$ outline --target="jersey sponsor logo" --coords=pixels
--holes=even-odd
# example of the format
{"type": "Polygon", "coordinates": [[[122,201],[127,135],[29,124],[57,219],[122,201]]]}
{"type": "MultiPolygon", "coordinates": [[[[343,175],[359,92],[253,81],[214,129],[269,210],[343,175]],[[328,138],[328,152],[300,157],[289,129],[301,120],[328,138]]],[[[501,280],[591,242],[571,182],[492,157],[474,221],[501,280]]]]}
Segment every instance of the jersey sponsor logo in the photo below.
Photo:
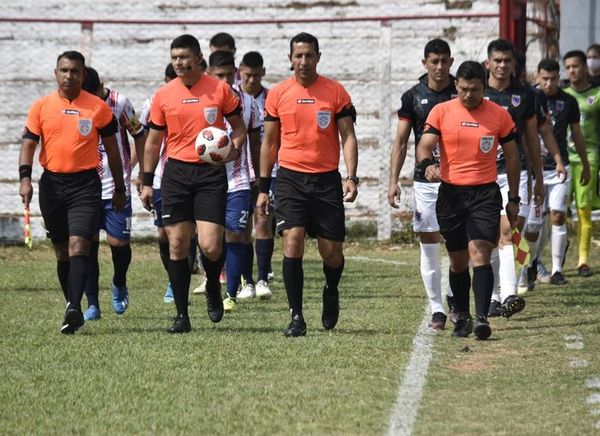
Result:
{"type": "Polygon", "coordinates": [[[564,108],[564,104],[565,104],[563,100],[557,100],[556,103],[556,107],[557,111],[562,111],[564,108]]]}
{"type": "Polygon", "coordinates": [[[69,109],[65,109],[61,112],[66,115],[78,115],[80,114],[79,110],[69,109]]]}
{"type": "Polygon", "coordinates": [[[206,107],[208,108],[204,108],[204,116],[206,121],[211,125],[215,123],[217,118],[218,109],[215,107],[206,107]]]}
{"type": "Polygon", "coordinates": [[[470,127],[475,128],[479,127],[479,123],[475,122],[466,121],[462,121],[461,124],[462,127],[470,127]]]}
{"type": "Polygon", "coordinates": [[[297,99],[297,104],[314,104],[315,102],[315,100],[313,99],[297,99]]]}
{"type": "Polygon", "coordinates": [[[521,103],[521,96],[519,95],[514,95],[514,93],[511,97],[511,103],[513,107],[518,107],[521,103]]]}
{"type": "Polygon", "coordinates": [[[482,136],[480,139],[480,148],[483,153],[487,153],[491,151],[493,147],[495,137],[493,136],[482,136]]]}
{"type": "Polygon", "coordinates": [[[596,101],[596,97],[594,96],[590,96],[586,97],[586,102],[590,105],[591,105],[596,101]]]}
{"type": "Polygon", "coordinates": [[[322,129],[326,129],[330,124],[331,116],[331,112],[327,111],[318,111],[317,114],[317,120],[318,126],[322,129]]]}
{"type": "Polygon", "coordinates": [[[427,98],[423,98],[420,103],[423,105],[428,103],[428,99],[427,98]]]}
{"type": "Polygon", "coordinates": [[[78,127],[79,133],[83,136],[88,136],[92,129],[92,120],[90,119],[80,119],[79,122],[78,127]]]}
{"type": "Polygon", "coordinates": [[[192,104],[199,103],[199,98],[184,98],[186,99],[182,99],[182,104],[192,104]]]}

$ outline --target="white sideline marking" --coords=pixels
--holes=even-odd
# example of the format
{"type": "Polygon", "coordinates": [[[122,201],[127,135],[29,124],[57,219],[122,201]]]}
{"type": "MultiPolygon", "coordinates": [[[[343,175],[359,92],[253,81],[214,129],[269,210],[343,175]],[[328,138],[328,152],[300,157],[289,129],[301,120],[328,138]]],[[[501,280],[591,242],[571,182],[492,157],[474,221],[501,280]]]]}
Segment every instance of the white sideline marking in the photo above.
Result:
{"type": "Polygon", "coordinates": [[[369,261],[374,262],[390,264],[395,265],[408,265],[408,263],[388,259],[384,259],[372,258],[364,256],[346,256],[345,259],[356,260],[369,261]]]}
{"type": "Polygon", "coordinates": [[[591,378],[586,380],[586,387],[589,389],[600,388],[600,377],[594,377],[596,378],[591,378]]]}
{"type": "Polygon", "coordinates": [[[595,394],[589,395],[586,400],[586,403],[589,405],[596,404],[600,404],[600,394],[596,393],[595,394]]]}
{"type": "Polygon", "coordinates": [[[589,366],[588,361],[584,359],[579,359],[575,358],[570,361],[570,366],[573,368],[585,368],[589,366]]]}

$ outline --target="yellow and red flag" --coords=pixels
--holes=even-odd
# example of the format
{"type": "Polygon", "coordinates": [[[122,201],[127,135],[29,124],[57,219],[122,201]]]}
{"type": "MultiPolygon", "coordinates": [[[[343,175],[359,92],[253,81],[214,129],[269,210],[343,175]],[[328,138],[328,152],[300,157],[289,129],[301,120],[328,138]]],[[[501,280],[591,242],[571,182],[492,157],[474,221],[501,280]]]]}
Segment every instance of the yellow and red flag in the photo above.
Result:
{"type": "Polygon", "coordinates": [[[32,248],[33,243],[31,235],[30,218],[30,210],[28,206],[26,206],[24,212],[24,241],[26,246],[31,250],[32,248]]]}
{"type": "Polygon", "coordinates": [[[529,246],[527,242],[518,229],[519,228],[512,228],[512,239],[515,261],[518,267],[525,267],[529,265],[530,259],[530,255],[529,246]]]}

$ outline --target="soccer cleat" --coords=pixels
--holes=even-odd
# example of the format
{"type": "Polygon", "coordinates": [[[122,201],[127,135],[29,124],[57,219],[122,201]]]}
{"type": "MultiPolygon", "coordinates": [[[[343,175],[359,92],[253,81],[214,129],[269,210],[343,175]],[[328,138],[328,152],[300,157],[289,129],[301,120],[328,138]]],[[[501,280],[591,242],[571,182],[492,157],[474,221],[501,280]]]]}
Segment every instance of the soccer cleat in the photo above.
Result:
{"type": "Polygon", "coordinates": [[[207,283],[206,292],[207,310],[209,317],[213,323],[218,323],[222,319],[224,312],[223,302],[221,294],[221,283],[217,280],[213,286],[210,282],[207,283]]]}
{"type": "Polygon", "coordinates": [[[166,291],[163,298],[163,302],[167,304],[173,303],[174,302],[173,289],[171,283],[169,282],[167,286],[166,291]]]}
{"type": "Polygon", "coordinates": [[[306,336],[306,330],[307,330],[305,321],[301,315],[293,316],[291,321],[287,328],[284,331],[284,336],[289,337],[293,337],[306,336]]]}
{"type": "Polygon", "coordinates": [[[557,286],[565,285],[568,283],[561,271],[556,271],[551,277],[549,282],[553,285],[559,285],[557,286]]]}
{"type": "Polygon", "coordinates": [[[90,305],[86,311],[84,312],[83,317],[85,321],[90,321],[99,320],[101,317],[101,313],[99,308],[95,305],[90,305]]]}
{"type": "Polygon", "coordinates": [[[500,317],[502,314],[501,306],[502,306],[500,302],[496,300],[491,300],[488,312],[488,317],[500,317]]]}
{"type": "Polygon", "coordinates": [[[255,289],[255,285],[247,283],[238,291],[236,298],[241,300],[254,298],[256,295],[255,289]]]}
{"type": "Polygon", "coordinates": [[[452,333],[452,337],[459,337],[466,338],[472,333],[473,329],[473,320],[471,316],[468,312],[462,312],[464,313],[459,313],[459,317],[452,333]]]}
{"type": "Polygon", "coordinates": [[[84,325],[84,318],[82,313],[79,308],[71,308],[69,304],[66,310],[63,324],[61,328],[61,334],[73,334],[80,328],[84,325]]]}
{"type": "Polygon", "coordinates": [[[578,275],[585,278],[589,277],[593,275],[593,272],[587,264],[582,264],[577,268],[578,270],[578,275]]]}
{"type": "Polygon", "coordinates": [[[440,330],[444,330],[447,318],[447,317],[444,313],[440,312],[436,312],[432,314],[431,322],[428,325],[429,328],[433,330],[439,331],[440,330]]]}
{"type": "Polygon", "coordinates": [[[537,279],[540,283],[547,284],[550,282],[550,274],[541,260],[538,260],[537,267],[537,279]]]}
{"type": "Polygon", "coordinates": [[[332,291],[326,286],[324,286],[323,291],[322,325],[326,330],[330,330],[334,328],[338,321],[339,315],[339,293],[337,289],[332,291]]]}
{"type": "Polygon", "coordinates": [[[126,286],[118,287],[113,284],[112,289],[112,305],[114,310],[116,314],[123,314],[126,310],[128,306],[128,290],[126,286]]]}
{"type": "Polygon", "coordinates": [[[206,291],[206,284],[207,280],[205,276],[203,279],[203,280],[200,285],[193,289],[192,293],[195,294],[204,294],[206,291]]]}
{"type": "Polygon", "coordinates": [[[258,281],[255,287],[255,295],[260,298],[263,299],[268,299],[272,298],[273,295],[267,282],[263,280],[259,280],[261,281],[258,281]]]}
{"type": "Polygon", "coordinates": [[[273,271],[269,271],[267,275],[268,282],[269,281],[271,281],[275,279],[275,273],[274,275],[273,271]]]}
{"type": "Polygon", "coordinates": [[[485,316],[479,314],[476,317],[473,324],[473,331],[478,340],[484,340],[490,337],[492,332],[490,325],[485,316]]]}
{"type": "Polygon", "coordinates": [[[516,295],[509,295],[504,301],[501,307],[502,317],[509,318],[515,314],[521,311],[525,308],[525,301],[523,298],[516,295]]]}
{"type": "Polygon", "coordinates": [[[235,310],[236,308],[236,299],[228,296],[223,301],[223,308],[224,312],[231,312],[235,310]]]}
{"type": "Polygon", "coordinates": [[[458,318],[458,312],[456,308],[454,296],[447,296],[446,299],[449,310],[451,323],[455,324],[457,322],[458,318]]]}
{"type": "Polygon", "coordinates": [[[187,333],[191,331],[191,325],[188,315],[178,314],[175,318],[173,325],[166,331],[171,334],[187,333]]]}

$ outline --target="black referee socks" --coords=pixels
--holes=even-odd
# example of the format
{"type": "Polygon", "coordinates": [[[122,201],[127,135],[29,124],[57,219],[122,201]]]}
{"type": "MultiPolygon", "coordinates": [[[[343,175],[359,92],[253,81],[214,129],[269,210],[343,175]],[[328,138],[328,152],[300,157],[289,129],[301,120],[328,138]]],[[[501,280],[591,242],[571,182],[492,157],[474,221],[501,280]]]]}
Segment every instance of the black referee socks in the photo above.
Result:
{"type": "Polygon", "coordinates": [[[169,260],[168,271],[169,277],[173,290],[173,294],[177,313],[183,315],[188,316],[188,308],[189,290],[191,274],[189,268],[188,259],[186,258],[180,260],[169,260]]]}
{"type": "Polygon", "coordinates": [[[126,286],[126,276],[130,263],[131,263],[132,253],[130,244],[123,246],[110,246],[112,255],[113,266],[114,270],[113,279],[113,284],[120,288],[126,286]]]}
{"type": "Polygon", "coordinates": [[[469,312],[469,295],[471,284],[471,279],[468,268],[462,272],[453,272],[450,268],[449,273],[449,283],[455,299],[456,308],[458,312],[469,312]]]}
{"type": "Polygon", "coordinates": [[[337,290],[344,268],[345,260],[342,256],[342,262],[338,267],[334,268],[330,267],[323,262],[323,271],[325,275],[326,285],[327,285],[327,289],[332,290],[337,290]]]}
{"type": "Polygon", "coordinates": [[[302,315],[303,284],[304,280],[302,258],[289,258],[284,256],[282,266],[282,274],[291,313],[292,317],[296,315],[302,315]]]}
{"type": "Polygon", "coordinates": [[[486,319],[489,310],[490,302],[493,290],[494,280],[492,267],[489,264],[476,267],[473,268],[473,289],[475,298],[476,314],[479,315],[483,315],[486,319]]]}

